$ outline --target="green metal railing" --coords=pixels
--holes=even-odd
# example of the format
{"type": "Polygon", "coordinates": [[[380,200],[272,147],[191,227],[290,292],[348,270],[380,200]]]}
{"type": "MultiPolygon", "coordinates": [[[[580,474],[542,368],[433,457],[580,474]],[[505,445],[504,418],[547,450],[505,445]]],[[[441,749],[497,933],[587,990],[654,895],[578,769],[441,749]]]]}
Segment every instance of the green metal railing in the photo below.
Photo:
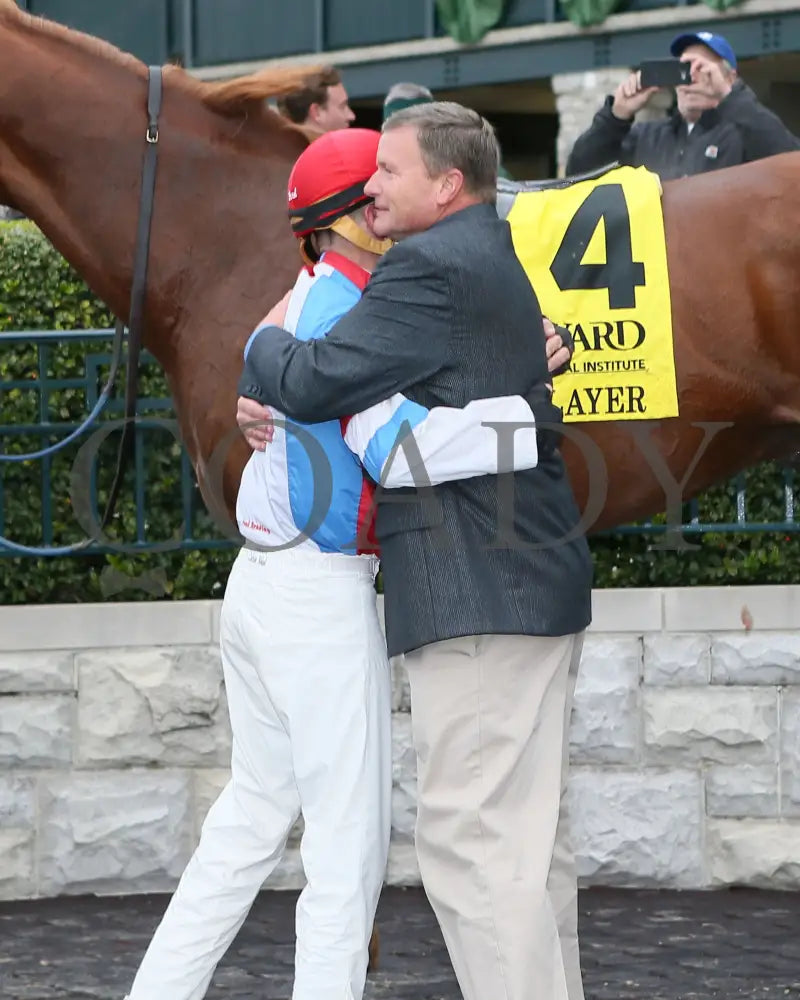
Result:
{"type": "MultiPolygon", "coordinates": [[[[27,453],[57,442],[81,424],[94,405],[107,376],[113,332],[109,330],[0,333],[0,453],[27,453]]],[[[95,553],[146,550],[165,545],[175,549],[228,548],[235,544],[208,518],[187,453],[168,426],[175,414],[159,364],[145,351],[141,361],[141,397],[138,403],[135,456],[123,496],[128,511],[119,519],[111,543],[98,539],[82,551],[95,553]],[[162,520],[166,510],[169,524],[154,527],[151,521],[156,508],[162,520]]],[[[109,421],[121,418],[124,400],[113,397],[100,415],[76,442],[57,454],[19,464],[0,462],[0,535],[19,543],[12,533],[22,524],[25,545],[54,546],[82,537],[74,515],[69,479],[80,448],[109,421]]],[[[750,503],[744,474],[730,483],[713,504],[716,516],[709,517],[707,495],[683,504],[681,525],[668,524],[661,518],[614,529],[613,534],[662,535],[670,530],[693,535],[708,533],[798,532],[800,524],[795,518],[795,471],[790,467],[775,471],[767,503],[762,496],[750,503]]],[[[104,442],[85,488],[89,491],[93,511],[102,511],[102,478],[108,486],[116,457],[117,431],[104,442]]],[[[0,540],[0,555],[16,554],[0,540]]]]}
{"type": "MultiPolygon", "coordinates": [[[[111,398],[100,414],[74,442],[58,453],[26,462],[0,462],[0,534],[15,543],[38,547],[53,547],[88,538],[96,539],[80,551],[90,553],[149,551],[158,545],[172,549],[227,548],[234,544],[219,531],[207,515],[187,453],[177,440],[174,409],[159,365],[151,355],[143,351],[140,369],[141,396],[138,401],[133,457],[120,500],[121,513],[107,535],[95,535],[91,525],[80,525],[75,514],[76,491],[82,489],[98,519],[115,465],[120,429],[107,426],[113,421],[121,422],[125,407],[121,395],[111,398]],[[91,474],[81,482],[72,478],[80,453],[97,447],[97,460],[91,463],[91,474]],[[155,534],[151,519],[154,492],[163,518],[167,512],[169,521],[155,534]],[[156,395],[147,394],[152,385],[161,391],[156,395]]],[[[16,331],[0,334],[0,453],[23,454],[53,445],[80,426],[97,401],[110,367],[113,330],[85,330],[77,331],[16,331]]],[[[0,556],[19,554],[0,540],[0,556]]]]}
{"type": "Polygon", "coordinates": [[[780,488],[782,493],[783,519],[750,520],[747,514],[748,501],[744,474],[737,477],[728,484],[732,502],[735,506],[735,519],[726,521],[703,521],[700,511],[702,498],[695,498],[683,504],[681,524],[677,525],[651,521],[621,526],[604,533],[618,535],[643,534],[663,535],[670,531],[693,535],[724,533],[791,533],[800,531],[800,521],[795,520],[795,471],[785,467],[781,472],[780,488]]]}

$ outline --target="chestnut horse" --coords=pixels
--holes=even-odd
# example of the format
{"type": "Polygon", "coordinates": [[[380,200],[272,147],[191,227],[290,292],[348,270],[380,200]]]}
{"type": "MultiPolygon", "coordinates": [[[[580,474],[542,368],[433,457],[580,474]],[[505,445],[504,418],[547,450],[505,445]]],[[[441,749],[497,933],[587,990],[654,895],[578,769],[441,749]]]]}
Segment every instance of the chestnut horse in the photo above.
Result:
{"type": "MultiPolygon", "coordinates": [[[[589,530],[599,530],[648,517],[762,460],[787,457],[800,448],[800,280],[800,154],[789,154],[663,186],[663,205],[670,277],[680,417],[648,424],[606,422],[568,426],[563,455],[589,530]]],[[[295,280],[299,256],[285,216],[285,185],[292,163],[309,140],[265,105],[265,99],[295,88],[309,69],[276,70],[217,84],[200,83],[177,67],[166,67],[143,342],[165,369],[184,441],[208,508],[231,516],[247,449],[235,437],[235,390],[244,342],[256,323],[295,280]],[[209,462],[230,441],[217,490],[209,462]]],[[[105,43],[21,12],[10,0],[0,0],[0,201],[26,213],[117,315],[127,317],[146,121],[147,71],[142,63],[105,43]]]]}
{"type": "MultiPolygon", "coordinates": [[[[570,427],[563,453],[589,529],[602,529],[657,514],[677,492],[689,496],[764,459],[788,456],[800,446],[800,337],[796,328],[800,307],[800,153],[665,186],[663,201],[671,283],[676,362],[681,416],[650,427],[602,423],[570,427]],[[737,425],[723,429],[694,426],[717,421],[737,425]]],[[[224,508],[232,518],[237,485],[248,451],[235,432],[236,385],[245,340],[257,322],[295,280],[299,256],[284,213],[286,180],[308,137],[265,107],[265,99],[295,89],[310,70],[276,70],[220,84],[199,83],[177,67],[166,67],[143,342],[165,369],[183,437],[207,505],[219,513],[209,462],[223,441],[232,440],[221,481],[224,508]]],[[[10,0],[0,0],[0,202],[25,212],[119,317],[128,315],[146,118],[147,70],[140,62],[107,44],[21,12],[10,0]]]]}

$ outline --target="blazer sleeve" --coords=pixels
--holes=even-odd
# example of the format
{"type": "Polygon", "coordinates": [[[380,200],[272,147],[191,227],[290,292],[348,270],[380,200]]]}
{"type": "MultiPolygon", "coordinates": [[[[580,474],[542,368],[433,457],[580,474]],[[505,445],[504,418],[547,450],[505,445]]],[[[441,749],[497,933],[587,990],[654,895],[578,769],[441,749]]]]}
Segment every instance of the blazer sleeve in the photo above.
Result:
{"type": "Polygon", "coordinates": [[[321,422],[359,412],[433,375],[442,367],[447,356],[454,312],[446,273],[435,267],[416,246],[398,243],[381,259],[360,301],[333,326],[325,338],[300,341],[278,327],[266,327],[250,339],[239,391],[275,408],[297,421],[321,422]]]}

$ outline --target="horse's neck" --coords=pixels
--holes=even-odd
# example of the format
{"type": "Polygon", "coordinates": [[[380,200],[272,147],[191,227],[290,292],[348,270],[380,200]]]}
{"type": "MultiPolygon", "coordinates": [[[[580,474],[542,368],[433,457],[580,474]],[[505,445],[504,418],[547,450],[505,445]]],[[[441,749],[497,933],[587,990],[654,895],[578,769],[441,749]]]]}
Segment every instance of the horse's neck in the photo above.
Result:
{"type": "Polygon", "coordinates": [[[44,36],[41,40],[0,21],[0,46],[4,53],[3,83],[0,87],[0,185],[5,199],[34,220],[57,248],[116,312],[124,311],[127,298],[135,221],[134,206],[144,142],[144,79],[130,68],[100,62],[91,68],[89,54],[80,53],[81,61],[57,51],[58,40],[44,36]]]}
{"type": "MultiPolygon", "coordinates": [[[[241,346],[258,320],[295,280],[299,258],[285,216],[285,192],[289,169],[306,142],[299,134],[267,124],[254,109],[237,116],[217,114],[169,69],[165,71],[143,341],[165,368],[184,439],[208,503],[213,501],[204,466],[234,423],[236,381],[241,367],[241,346]]],[[[28,215],[119,318],[128,314],[147,119],[146,68],[134,60],[118,60],[71,38],[49,37],[29,26],[22,29],[4,17],[0,0],[0,51],[4,56],[0,81],[0,198],[28,215]]],[[[245,457],[241,442],[234,442],[225,470],[224,491],[230,508],[245,457]]]]}
{"type": "MultiPolygon", "coordinates": [[[[3,53],[3,71],[0,75],[0,199],[17,207],[37,223],[47,237],[118,316],[127,318],[147,123],[147,81],[145,67],[132,59],[111,57],[69,37],[58,37],[3,17],[0,10],[0,49],[3,53]]],[[[201,348],[208,353],[237,320],[233,312],[243,298],[242,328],[256,321],[271,301],[273,283],[277,299],[293,276],[292,240],[282,208],[283,186],[300,140],[272,134],[242,115],[241,120],[220,118],[166,69],[165,74],[148,278],[146,343],[174,379],[177,367],[189,365],[189,357],[178,359],[179,345],[175,331],[193,325],[194,363],[201,348]]]]}

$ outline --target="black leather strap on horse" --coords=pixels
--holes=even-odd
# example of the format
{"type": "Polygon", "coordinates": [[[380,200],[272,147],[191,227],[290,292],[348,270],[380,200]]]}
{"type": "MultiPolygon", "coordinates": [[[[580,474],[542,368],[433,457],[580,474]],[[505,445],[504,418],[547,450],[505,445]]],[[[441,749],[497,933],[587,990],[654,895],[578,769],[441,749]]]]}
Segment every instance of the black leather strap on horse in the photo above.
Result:
{"type": "MultiPolygon", "coordinates": [[[[117,466],[101,524],[104,530],[113,515],[135,438],[135,425],[137,402],[139,366],[144,318],[151,228],[154,200],[159,134],[159,118],[162,101],[162,70],[160,66],[149,66],[148,121],[132,278],[128,327],[128,344],[125,395],[124,422],[118,453],[117,466]]],[[[121,334],[122,320],[117,320],[117,335],[121,334]]]]}

